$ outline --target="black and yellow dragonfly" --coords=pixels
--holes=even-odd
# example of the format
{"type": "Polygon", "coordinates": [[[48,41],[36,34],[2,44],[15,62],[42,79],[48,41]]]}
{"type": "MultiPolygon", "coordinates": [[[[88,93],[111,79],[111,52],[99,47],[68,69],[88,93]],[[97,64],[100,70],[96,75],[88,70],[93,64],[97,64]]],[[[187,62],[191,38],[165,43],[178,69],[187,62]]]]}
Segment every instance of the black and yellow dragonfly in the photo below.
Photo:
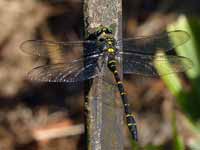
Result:
{"type": "MultiPolygon", "coordinates": [[[[25,53],[36,55],[43,57],[48,57],[57,53],[61,50],[65,51],[71,49],[86,50],[86,54],[82,57],[78,59],[76,59],[69,63],[64,59],[60,59],[58,63],[40,66],[35,68],[28,73],[29,79],[38,81],[53,82],[63,82],[67,83],[76,82],[80,82],[85,80],[92,79],[103,74],[102,69],[105,65],[112,72],[119,90],[123,104],[127,122],[128,127],[132,136],[134,140],[138,140],[137,128],[135,120],[130,110],[126,93],[118,72],[117,65],[122,58],[123,62],[123,74],[136,74],[155,77],[172,73],[177,72],[182,72],[192,67],[192,63],[191,60],[185,57],[170,54],[174,48],[185,43],[185,42],[189,40],[189,36],[186,32],[179,30],[157,34],[154,35],[136,38],[132,38],[117,40],[114,37],[112,29],[109,27],[99,26],[95,31],[89,35],[88,40],[83,41],[63,42],[59,42],[36,40],[29,40],[22,43],[21,48],[25,53]],[[155,66],[155,61],[157,65],[170,64],[173,69],[166,72],[162,73],[157,72],[155,66]],[[155,55],[158,50],[164,51],[167,55],[155,55]],[[169,37],[176,38],[178,42],[175,44],[170,41],[169,37]],[[100,58],[103,60],[99,65],[98,61],[100,58]],[[123,51],[119,50],[123,46],[123,51]]],[[[62,52],[61,56],[65,54],[62,52]]]]}

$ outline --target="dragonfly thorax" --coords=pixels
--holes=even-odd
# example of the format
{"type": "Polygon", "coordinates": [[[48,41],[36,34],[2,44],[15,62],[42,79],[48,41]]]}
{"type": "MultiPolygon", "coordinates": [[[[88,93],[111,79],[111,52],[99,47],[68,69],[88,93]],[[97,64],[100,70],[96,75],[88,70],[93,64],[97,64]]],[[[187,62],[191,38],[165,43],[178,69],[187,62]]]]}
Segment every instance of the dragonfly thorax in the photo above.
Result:
{"type": "Polygon", "coordinates": [[[113,55],[116,51],[116,41],[113,36],[112,34],[107,34],[103,32],[97,39],[98,45],[102,45],[100,47],[103,49],[101,50],[109,53],[113,53],[113,55]]]}
{"type": "Polygon", "coordinates": [[[111,28],[103,26],[104,25],[100,25],[97,29],[95,33],[94,31],[94,35],[96,35],[97,46],[101,49],[99,50],[102,50],[102,52],[106,52],[110,54],[115,54],[116,48],[116,41],[113,35],[113,32],[111,28]]]}

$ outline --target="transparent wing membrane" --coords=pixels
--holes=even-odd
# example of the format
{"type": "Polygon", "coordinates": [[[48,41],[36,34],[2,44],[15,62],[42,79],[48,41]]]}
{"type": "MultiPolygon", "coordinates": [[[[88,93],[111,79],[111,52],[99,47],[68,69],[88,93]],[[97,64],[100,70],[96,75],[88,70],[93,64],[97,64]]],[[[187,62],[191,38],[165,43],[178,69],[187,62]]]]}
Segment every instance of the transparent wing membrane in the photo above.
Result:
{"type": "Polygon", "coordinates": [[[128,52],[130,51],[139,53],[148,54],[155,54],[157,51],[162,50],[166,52],[167,52],[178,46],[183,44],[187,41],[188,41],[190,37],[188,33],[180,30],[175,30],[177,31],[168,32],[164,32],[160,34],[157,34],[149,36],[134,38],[130,38],[118,41],[118,45],[121,45],[119,44],[123,43],[123,51],[128,52]],[[170,37],[176,40],[177,41],[175,45],[173,42],[168,38],[170,37]]]}
{"type": "Polygon", "coordinates": [[[96,66],[97,64],[97,55],[96,57],[92,56],[94,57],[90,57],[86,58],[86,60],[90,61],[90,63],[84,66],[84,63],[85,59],[82,59],[76,60],[69,64],[62,63],[47,65],[37,67],[32,70],[28,73],[28,78],[31,80],[47,82],[75,82],[82,81],[96,77],[99,73],[98,67],[96,66]]]}
{"type": "Polygon", "coordinates": [[[21,50],[26,53],[29,54],[43,57],[47,57],[57,55],[59,52],[60,57],[62,58],[67,55],[66,54],[67,52],[71,52],[74,50],[79,52],[82,53],[84,48],[88,49],[88,52],[86,51],[87,55],[97,54],[97,48],[93,47],[95,46],[95,42],[93,41],[83,41],[65,42],[56,42],[52,41],[36,40],[27,40],[20,45],[21,50]]]}
{"type": "MultiPolygon", "coordinates": [[[[97,59],[102,56],[107,53],[102,52],[97,43],[97,41],[85,41],[63,42],[59,42],[36,40],[28,40],[21,44],[21,49],[26,53],[43,57],[47,57],[57,55],[58,52],[61,57],[61,63],[51,65],[41,66],[35,68],[28,74],[30,79],[35,80],[50,82],[75,82],[93,78],[98,74],[102,64],[97,69],[97,59]],[[71,63],[67,64],[64,58],[65,53],[72,50],[79,51],[80,49],[80,52],[84,50],[86,52],[86,56],[81,59],[75,60],[71,63]],[[87,64],[83,65],[85,61],[87,64]]],[[[176,30],[178,31],[166,32],[149,36],[137,38],[133,38],[125,39],[117,41],[117,46],[123,43],[123,52],[117,53],[120,54],[116,57],[123,57],[123,72],[126,74],[137,74],[147,76],[156,76],[168,74],[175,72],[182,72],[192,67],[192,62],[187,58],[179,56],[171,55],[156,55],[156,52],[161,50],[165,52],[169,52],[174,48],[180,45],[185,43],[189,39],[189,35],[184,31],[176,30]],[[167,65],[174,69],[169,69],[165,68],[165,71],[161,73],[156,71],[155,66],[159,66],[166,67],[167,65]],[[170,41],[169,36],[177,41],[175,44],[170,41]]],[[[106,58],[101,57],[102,59],[106,60],[106,58]]],[[[105,47],[102,44],[101,47],[105,47]]],[[[107,61],[103,61],[104,63],[107,61]]]]}
{"type": "Polygon", "coordinates": [[[191,68],[192,66],[193,65],[191,60],[185,57],[180,56],[166,55],[154,55],[156,56],[150,55],[145,55],[133,53],[128,52],[130,53],[122,53],[123,61],[123,73],[126,74],[137,74],[147,76],[157,77],[157,76],[170,74],[176,72],[183,72],[191,68]],[[165,71],[161,73],[158,73],[156,70],[156,66],[163,66],[165,71]],[[171,67],[172,69],[168,68],[171,67]]]}

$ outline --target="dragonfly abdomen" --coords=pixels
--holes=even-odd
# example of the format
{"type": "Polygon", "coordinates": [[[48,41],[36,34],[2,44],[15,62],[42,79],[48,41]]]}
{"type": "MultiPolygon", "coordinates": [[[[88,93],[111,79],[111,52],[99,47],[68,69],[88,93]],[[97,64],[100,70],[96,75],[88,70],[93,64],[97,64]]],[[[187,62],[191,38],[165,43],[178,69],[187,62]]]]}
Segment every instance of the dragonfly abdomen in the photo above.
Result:
{"type": "Polygon", "coordinates": [[[138,139],[137,130],[136,122],[131,112],[128,101],[127,94],[125,91],[123,84],[121,80],[118,72],[116,66],[116,62],[118,62],[114,59],[110,58],[108,61],[108,67],[113,74],[115,79],[117,83],[118,89],[123,103],[124,109],[126,116],[127,124],[132,136],[135,141],[139,140],[138,139]]]}

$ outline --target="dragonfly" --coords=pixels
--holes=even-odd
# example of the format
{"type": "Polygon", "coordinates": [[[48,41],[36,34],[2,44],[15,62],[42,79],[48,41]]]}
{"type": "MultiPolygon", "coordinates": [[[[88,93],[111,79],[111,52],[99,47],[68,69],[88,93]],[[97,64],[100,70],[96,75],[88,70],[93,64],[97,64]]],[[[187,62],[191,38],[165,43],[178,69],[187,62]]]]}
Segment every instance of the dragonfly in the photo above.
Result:
{"type": "MultiPolygon", "coordinates": [[[[68,63],[67,63],[65,59],[60,59],[58,63],[39,66],[31,70],[28,74],[28,78],[31,80],[49,82],[63,82],[68,83],[79,82],[92,79],[96,77],[100,77],[102,74],[102,68],[107,67],[112,73],[119,91],[123,105],[128,128],[134,140],[138,142],[138,134],[136,122],[129,105],[126,91],[118,72],[119,62],[123,59],[123,68],[122,70],[123,74],[136,74],[146,76],[157,77],[176,72],[184,72],[192,67],[192,61],[188,58],[171,54],[170,53],[175,48],[183,44],[188,41],[190,37],[187,32],[181,30],[177,30],[169,32],[165,32],[148,36],[132,38],[128,38],[116,40],[113,31],[111,27],[106,27],[101,25],[92,33],[89,36],[86,40],[81,41],[63,42],[59,42],[39,40],[28,40],[22,43],[20,47],[23,52],[30,54],[48,58],[49,56],[57,53],[61,50],[77,49],[86,51],[85,55],[68,63]],[[160,65],[168,63],[173,69],[163,73],[157,72],[155,62],[160,65]],[[164,51],[167,55],[154,55],[160,50],[164,51]],[[176,38],[178,42],[174,43],[168,38],[171,37],[176,38]],[[99,65],[98,61],[99,59],[103,60],[99,65]]],[[[64,57],[64,52],[60,55],[64,57]]]]}

